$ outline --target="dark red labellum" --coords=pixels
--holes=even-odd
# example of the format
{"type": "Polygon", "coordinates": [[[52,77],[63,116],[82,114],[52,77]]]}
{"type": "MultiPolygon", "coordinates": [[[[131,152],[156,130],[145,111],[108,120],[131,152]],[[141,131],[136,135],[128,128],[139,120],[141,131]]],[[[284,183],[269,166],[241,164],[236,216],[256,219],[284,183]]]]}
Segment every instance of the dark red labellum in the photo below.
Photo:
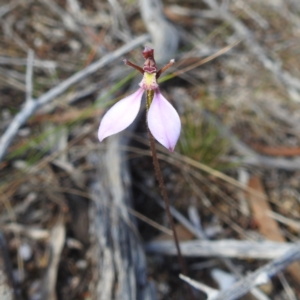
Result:
{"type": "Polygon", "coordinates": [[[157,71],[156,64],[154,60],[150,58],[148,58],[145,62],[143,68],[144,71],[148,73],[156,73],[157,71]]]}
{"type": "Polygon", "coordinates": [[[146,60],[143,67],[143,70],[148,73],[156,73],[157,71],[156,63],[154,59],[154,49],[151,48],[146,46],[143,52],[142,52],[144,57],[146,60]]]}

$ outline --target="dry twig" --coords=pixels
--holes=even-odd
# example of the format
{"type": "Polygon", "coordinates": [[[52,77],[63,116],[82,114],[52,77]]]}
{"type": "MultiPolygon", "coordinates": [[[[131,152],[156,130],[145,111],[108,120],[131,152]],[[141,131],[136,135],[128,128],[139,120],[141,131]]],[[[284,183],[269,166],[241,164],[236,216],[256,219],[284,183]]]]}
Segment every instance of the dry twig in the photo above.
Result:
{"type": "MultiPolygon", "coordinates": [[[[233,240],[229,240],[224,240],[211,241],[207,240],[199,240],[185,241],[180,243],[182,254],[189,257],[227,257],[243,259],[253,258],[254,259],[271,259],[278,258],[293,247],[295,243],[282,243],[266,241],[261,241],[233,240]]],[[[155,241],[147,244],[145,249],[149,252],[158,253],[172,256],[176,255],[176,250],[171,241],[155,241]]]]}
{"type": "Polygon", "coordinates": [[[288,251],[283,255],[264,266],[249,274],[244,278],[240,280],[227,290],[220,292],[216,300],[233,300],[238,298],[246,294],[250,290],[254,287],[266,283],[269,279],[277,274],[284,269],[293,262],[300,259],[300,243],[297,243],[288,251]]]}
{"type": "Polygon", "coordinates": [[[119,141],[117,137],[111,137],[108,141],[108,146],[106,152],[101,154],[96,152],[90,154],[89,158],[90,162],[97,168],[97,173],[94,181],[91,186],[91,196],[93,200],[90,210],[90,225],[93,247],[93,257],[95,265],[94,287],[91,287],[95,299],[112,299],[114,293],[114,299],[126,300],[137,299],[143,300],[146,299],[153,299],[151,284],[147,281],[145,267],[146,269],[144,254],[134,224],[127,211],[126,206],[130,206],[130,180],[127,170],[126,163],[122,158],[122,154],[119,147],[119,141]]]}
{"type": "Polygon", "coordinates": [[[283,270],[290,264],[295,261],[300,259],[300,244],[298,243],[293,245],[289,251],[287,251],[281,256],[264,266],[249,274],[245,277],[241,279],[227,289],[223,291],[218,291],[207,286],[201,283],[196,282],[192,279],[181,276],[182,279],[189,283],[194,287],[202,291],[208,295],[208,299],[213,300],[234,300],[244,295],[248,292],[255,287],[265,283],[269,281],[269,279],[283,270]]]}
{"type": "Polygon", "coordinates": [[[56,97],[66,91],[69,87],[85,78],[116,59],[140,45],[146,42],[150,37],[146,34],[134,39],[130,42],[113,52],[106,55],[97,61],[90,65],[84,69],[76,73],[64,81],[36,99],[36,100],[30,102],[26,102],[24,106],[21,110],[15,117],[0,139],[0,162],[2,161],[9,146],[13,140],[19,129],[26,122],[30,116],[34,114],[37,109],[53,100],[56,97]]]}

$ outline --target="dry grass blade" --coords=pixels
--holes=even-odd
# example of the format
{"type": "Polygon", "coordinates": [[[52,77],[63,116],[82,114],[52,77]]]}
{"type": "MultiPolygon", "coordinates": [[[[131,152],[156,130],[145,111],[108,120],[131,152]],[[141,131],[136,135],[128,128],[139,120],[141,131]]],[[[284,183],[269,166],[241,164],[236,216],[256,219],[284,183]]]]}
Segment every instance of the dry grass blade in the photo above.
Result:
{"type": "Polygon", "coordinates": [[[171,230],[170,230],[165,227],[164,227],[150,219],[141,214],[129,207],[127,207],[128,212],[136,217],[141,220],[157,229],[166,234],[170,236],[172,236],[173,235],[171,230]]]}
{"type": "Polygon", "coordinates": [[[223,48],[214,54],[191,65],[187,67],[173,73],[172,76],[173,77],[178,76],[187,72],[210,61],[211,61],[220,56],[224,54],[229,51],[243,41],[241,40],[239,40],[223,48]]]}

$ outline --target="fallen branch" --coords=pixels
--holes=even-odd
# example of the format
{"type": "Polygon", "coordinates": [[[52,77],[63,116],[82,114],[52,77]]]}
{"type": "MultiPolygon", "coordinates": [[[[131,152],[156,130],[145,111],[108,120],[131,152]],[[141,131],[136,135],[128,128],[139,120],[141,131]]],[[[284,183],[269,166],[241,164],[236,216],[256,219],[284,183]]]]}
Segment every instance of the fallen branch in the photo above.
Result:
{"type": "Polygon", "coordinates": [[[111,53],[108,54],[84,69],[76,73],[58,85],[48,91],[35,100],[33,101],[26,102],[24,106],[21,110],[15,117],[2,136],[0,140],[0,162],[2,161],[9,146],[13,140],[19,129],[26,122],[30,116],[34,114],[37,109],[53,100],[56,97],[66,91],[69,87],[85,78],[116,59],[140,45],[144,43],[149,39],[149,35],[145,34],[135,39],[111,53]]]}
{"type": "Polygon", "coordinates": [[[120,141],[118,136],[108,138],[107,145],[107,149],[102,153],[95,151],[88,155],[88,159],[91,164],[95,166],[97,172],[93,176],[93,181],[91,184],[91,197],[93,200],[90,204],[89,214],[91,243],[92,243],[91,253],[94,276],[90,285],[90,293],[93,299],[103,299],[107,300],[112,299],[119,300],[124,299],[133,300],[155,299],[151,282],[147,279],[146,262],[144,251],[133,220],[128,213],[127,207],[131,205],[131,200],[130,189],[131,183],[126,160],[120,149],[120,141]]]}
{"type": "Polygon", "coordinates": [[[293,262],[294,262],[300,259],[300,243],[296,243],[290,250],[280,257],[276,259],[264,266],[256,270],[255,272],[251,273],[244,278],[240,280],[234,284],[228,289],[219,293],[218,297],[214,300],[233,300],[238,298],[244,295],[254,287],[268,282],[269,279],[277,274],[284,269],[293,262]]]}
{"type": "MultiPolygon", "coordinates": [[[[283,243],[267,241],[258,241],[235,240],[226,239],[224,240],[213,241],[205,240],[196,240],[181,242],[180,245],[183,255],[189,257],[228,257],[242,259],[274,259],[280,257],[287,251],[294,247],[295,243],[283,243]]],[[[153,253],[157,253],[172,256],[176,255],[176,249],[171,241],[156,241],[145,244],[146,251],[153,253]]]]}
{"type": "Polygon", "coordinates": [[[190,284],[195,288],[207,294],[209,300],[233,300],[238,299],[250,291],[255,287],[264,284],[268,282],[270,278],[274,276],[284,269],[290,264],[295,261],[300,259],[300,243],[298,243],[293,245],[290,250],[284,253],[283,255],[264,266],[249,274],[235,283],[230,287],[223,291],[219,291],[211,288],[205,285],[185,276],[181,275],[180,274],[180,278],[190,284]]]}

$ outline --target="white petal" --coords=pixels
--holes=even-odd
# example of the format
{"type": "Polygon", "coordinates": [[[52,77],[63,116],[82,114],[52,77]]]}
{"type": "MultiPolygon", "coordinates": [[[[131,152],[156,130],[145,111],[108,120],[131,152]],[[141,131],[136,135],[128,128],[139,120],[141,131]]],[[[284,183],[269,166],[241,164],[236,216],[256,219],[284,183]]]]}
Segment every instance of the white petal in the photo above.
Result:
{"type": "Polygon", "coordinates": [[[180,119],[178,114],[174,108],[163,96],[158,89],[156,89],[153,100],[148,113],[148,125],[151,132],[155,139],[172,152],[174,149],[179,137],[181,128],[181,124],[180,119]]]}
{"type": "Polygon", "coordinates": [[[136,92],[129,96],[119,101],[107,111],[102,120],[99,127],[98,133],[98,137],[101,142],[105,138],[109,136],[117,133],[123,130],[127,127],[133,122],[136,117],[138,113],[140,108],[141,100],[144,90],[140,88],[136,92]]]}

